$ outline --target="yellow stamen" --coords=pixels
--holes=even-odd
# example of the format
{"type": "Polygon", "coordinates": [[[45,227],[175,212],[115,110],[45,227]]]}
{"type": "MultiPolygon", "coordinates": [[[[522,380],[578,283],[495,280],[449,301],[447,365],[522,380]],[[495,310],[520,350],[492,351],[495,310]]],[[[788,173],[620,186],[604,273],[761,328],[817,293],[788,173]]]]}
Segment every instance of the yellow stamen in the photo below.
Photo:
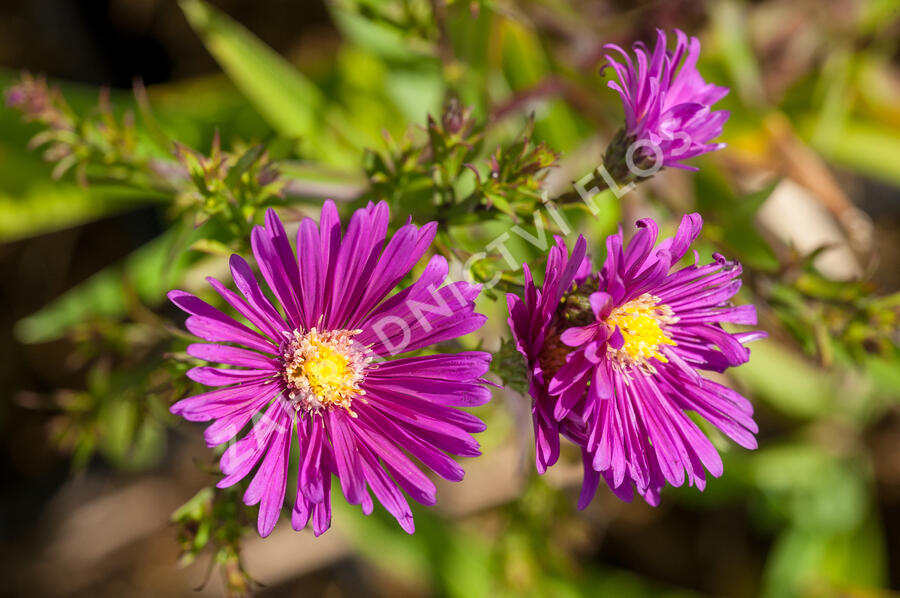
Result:
{"type": "Polygon", "coordinates": [[[349,331],[345,330],[320,332],[313,328],[305,334],[295,330],[293,339],[285,350],[283,376],[288,388],[289,399],[298,407],[313,412],[338,406],[347,410],[352,416],[356,415],[351,408],[352,399],[361,397],[365,392],[360,385],[364,377],[364,371],[371,359],[364,347],[357,346],[352,339],[360,330],[349,331]]]}
{"type": "Polygon", "coordinates": [[[618,350],[608,345],[608,356],[623,366],[637,365],[651,372],[656,370],[647,361],[654,358],[664,363],[669,361],[660,350],[663,345],[677,345],[666,333],[663,326],[677,321],[670,307],[661,303],[659,298],[649,294],[645,294],[614,309],[606,321],[613,327],[618,327],[624,340],[623,346],[618,350]]]}

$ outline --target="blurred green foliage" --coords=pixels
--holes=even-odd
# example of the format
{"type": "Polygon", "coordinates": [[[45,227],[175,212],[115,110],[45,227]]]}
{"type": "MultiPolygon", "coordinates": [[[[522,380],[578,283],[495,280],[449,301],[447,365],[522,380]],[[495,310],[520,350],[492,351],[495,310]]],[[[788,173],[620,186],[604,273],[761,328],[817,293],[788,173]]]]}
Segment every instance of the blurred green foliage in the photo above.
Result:
{"type": "MultiPolygon", "coordinates": [[[[575,56],[572,49],[619,38],[657,16],[649,6],[597,24],[584,22],[580,0],[524,3],[339,0],[328,4],[342,41],[326,64],[291,64],[233,20],[201,0],[180,0],[186,19],[227,75],[112,94],[0,72],[9,102],[26,114],[27,125],[11,110],[0,111],[0,155],[6,165],[0,181],[0,240],[9,241],[74,226],[142,205],[159,205],[170,230],[17,323],[16,336],[26,344],[68,337],[87,372],[85,389],[55,393],[45,404],[54,414],[52,437],[83,468],[96,451],[120,468],[148,468],[165,454],[168,403],[190,391],[181,374],[193,361],[181,352],[189,340],[157,315],[171,287],[203,293],[203,276],[223,270],[227,253],[247,250],[249,230],[271,204],[292,215],[312,213],[324,197],[336,196],[345,211],[371,200],[388,200],[397,226],[408,217],[442,222],[437,250],[462,263],[515,224],[532,233],[551,169],[562,161],[570,181],[594,170],[622,115],[594,61],[575,56]]],[[[898,407],[900,392],[900,293],[888,294],[872,280],[835,281],[817,267],[820,251],[804,254],[761,229],[756,215],[783,179],[808,185],[805,166],[841,168],[844,173],[900,187],[900,110],[897,103],[897,1],[862,2],[849,22],[799,25],[813,57],[785,67],[779,80],[763,65],[758,44],[788,44],[783,29],[758,30],[780,18],[774,7],[731,1],[707,3],[702,72],[733,90],[723,103],[733,113],[724,135],[731,148],[696,161],[701,172],[679,180],[680,198],[651,181],[621,200],[604,191],[596,219],[577,202],[562,205],[561,216],[588,235],[597,254],[622,214],[651,213],[672,230],[680,213],[697,209],[705,219],[701,251],[721,251],[746,266],[742,300],[757,304],[770,339],[753,345],[753,359],[730,377],[757,405],[762,428],[759,452],[741,453],[710,432],[724,453],[726,474],[702,495],[678,490],[663,498],[697,512],[721,503],[743,509],[770,546],[761,575],[746,591],[768,597],[874,595],[887,584],[887,561],[866,430],[898,407]],[[771,184],[748,186],[766,172],[771,184]]],[[[558,488],[533,479],[514,502],[492,506],[484,527],[425,509],[416,509],[417,534],[409,538],[379,511],[366,519],[335,500],[337,522],[362,558],[401,583],[441,596],[689,595],[627,571],[602,565],[566,541],[588,525],[558,488]]],[[[236,595],[250,587],[238,557],[245,515],[239,492],[206,488],[174,514],[185,562],[209,547],[236,595]]],[[[526,381],[513,377],[517,356],[504,339],[505,302],[488,297],[481,309],[492,318],[483,340],[498,353],[494,368],[521,393],[526,381]]],[[[481,412],[489,424],[485,447],[519,442],[498,400],[481,412]]],[[[498,273],[510,289],[522,278],[495,251],[474,272],[483,281],[498,273]]],[[[534,261],[544,253],[518,235],[507,245],[518,261],[534,261]]],[[[558,222],[542,214],[548,234],[561,232],[558,222]]],[[[826,205],[836,216],[848,206],[826,205]]]]}

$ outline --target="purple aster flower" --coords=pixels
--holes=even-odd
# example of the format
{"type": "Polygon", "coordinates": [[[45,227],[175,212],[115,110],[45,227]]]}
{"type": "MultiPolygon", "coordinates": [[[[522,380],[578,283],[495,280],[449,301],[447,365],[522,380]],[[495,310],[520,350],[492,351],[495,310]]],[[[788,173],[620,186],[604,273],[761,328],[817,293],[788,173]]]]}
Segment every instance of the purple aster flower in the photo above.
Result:
{"type": "Polygon", "coordinates": [[[411,457],[447,480],[460,481],[464,470],[448,454],[478,456],[480,447],[470,434],[484,430],[483,422],[455,407],[485,404],[491,397],[481,378],[489,366],[490,354],[479,352],[393,357],[465,335],[481,327],[486,318],[473,310],[479,287],[462,282],[443,284],[449,272],[446,259],[432,256],[420,278],[393,295],[392,291],[426,252],[436,232],[435,222],[420,228],[406,223],[387,241],[389,210],[384,202],[356,211],[343,235],[335,204],[326,201],[318,225],[312,219],[303,220],[297,234],[296,255],[274,210],[267,211],[264,227],[255,227],[251,238],[254,257],[275,301],[271,302],[245,260],[233,254],[231,270],[238,294],[211,277],[208,282],[255,330],[184,291],[171,291],[168,297],[189,315],[186,328],[211,344],[191,344],[186,351],[196,358],[233,367],[198,366],[187,373],[192,380],[218,389],[181,400],[172,406],[172,412],[192,421],[213,421],[204,434],[210,448],[231,441],[245,431],[221,456],[222,487],[232,486],[256,469],[244,495],[246,505],[259,504],[258,530],[264,537],[274,529],[284,501],[292,449],[298,456],[297,490],[292,513],[292,527],[303,530],[311,518],[316,536],[330,527],[332,474],[336,475],[345,498],[370,514],[375,497],[409,534],[414,531],[413,516],[401,489],[420,503],[435,504],[435,486],[411,457]]]}
{"type": "Polygon", "coordinates": [[[607,55],[607,65],[615,71],[619,81],[609,81],[608,86],[620,94],[625,112],[626,126],[607,152],[607,167],[612,172],[613,168],[624,163],[625,152],[630,145],[637,143],[635,160],[642,157],[649,165],[670,166],[697,171],[681,161],[724,147],[723,143],[710,143],[713,139],[721,134],[723,125],[730,115],[726,110],[711,111],[711,107],[728,93],[729,89],[705,82],[695,66],[701,49],[697,37],[688,38],[682,31],[676,29],[677,43],[674,52],[667,52],[666,34],[658,29],[657,43],[652,54],[643,42],[634,43],[633,49],[637,63],[618,45],[608,44],[603,47],[621,55],[622,63],[607,55]]]}
{"type": "Polygon", "coordinates": [[[543,286],[538,290],[526,264],[524,297],[508,294],[509,326],[529,369],[538,472],[542,473],[559,459],[561,433],[581,448],[586,473],[578,507],[583,508],[590,502],[602,477],[618,497],[630,501],[635,487],[649,504],[658,504],[660,491],[666,483],[679,487],[686,481],[702,490],[706,483],[705,470],[717,477],[723,472],[718,452],[687,413],[695,412],[746,449],[756,448],[752,405],[738,393],[701,375],[699,369],[720,372],[749,360],[749,351],[743,343],[766,336],[763,332],[729,333],[721,323],[756,324],[755,307],[729,303],[740,287],[741,266],[716,254],[712,263],[675,268],[701,230],[702,220],[696,213],[683,218],[675,237],[656,245],[657,225],[651,218],[639,221],[636,235],[625,249],[621,232],[606,238],[607,258],[601,271],[592,273],[583,236],[579,238],[570,256],[561,238],[550,251],[543,286]]]}

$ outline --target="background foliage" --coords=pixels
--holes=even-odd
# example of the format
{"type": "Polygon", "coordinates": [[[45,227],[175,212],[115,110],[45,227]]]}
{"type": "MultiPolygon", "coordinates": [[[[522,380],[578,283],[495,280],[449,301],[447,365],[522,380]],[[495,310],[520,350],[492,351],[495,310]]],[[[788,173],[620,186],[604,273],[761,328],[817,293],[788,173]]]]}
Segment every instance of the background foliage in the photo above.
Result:
{"type": "MultiPolygon", "coordinates": [[[[122,1],[107,5],[109,23],[169,46],[170,73],[145,60],[152,51],[117,58],[133,67],[87,85],[17,72],[18,67],[65,72],[66,59],[4,47],[0,75],[9,108],[0,110],[0,221],[4,338],[0,373],[9,392],[0,412],[6,452],[2,559],[18,595],[188,595],[215,568],[203,591],[276,595],[576,596],[581,595],[878,596],[900,586],[900,292],[900,169],[900,4],[894,1],[634,3],[576,0],[510,1],[340,0],[286,11],[276,3],[148,3],[122,1]],[[467,479],[457,487],[441,486],[438,509],[416,509],[417,534],[409,538],[381,511],[367,518],[335,501],[335,529],[315,542],[307,532],[254,540],[239,492],[214,491],[215,465],[196,428],[167,414],[168,404],[193,390],[183,373],[193,362],[182,350],[190,340],[163,294],[176,286],[212,299],[202,279],[223,273],[229,252],[248,252],[248,232],[269,205],[294,224],[332,196],[345,210],[384,198],[396,219],[442,222],[436,250],[461,263],[510,229],[536,235],[533,214],[543,191],[559,201],[564,218],[592,239],[595,256],[616,226],[650,214],[672,231],[682,213],[697,210],[706,221],[700,250],[722,252],[745,263],[744,301],[756,303],[770,340],[754,344],[752,361],[728,376],[757,406],[761,449],[748,454],[712,433],[727,471],[704,491],[666,490],[661,508],[621,504],[604,492],[583,514],[573,508],[580,464],[574,453],[545,480],[532,475],[528,400],[505,390],[478,414],[488,422],[481,459],[466,464],[467,479]],[[653,39],[654,27],[684,29],[703,41],[701,73],[730,88],[724,150],[693,161],[699,173],[665,171],[622,198],[601,192],[596,217],[572,198],[572,183],[595,169],[621,121],[621,107],[602,73],[602,43],[653,39]]],[[[500,292],[482,299],[490,324],[467,344],[498,351],[498,372],[507,379],[505,305],[500,292]]],[[[495,250],[474,271],[483,280],[502,274],[496,292],[515,287],[520,277],[495,250]]],[[[60,24],[26,3],[10,7],[10,22],[51,30],[60,24]]],[[[507,244],[519,262],[538,259],[541,252],[514,233],[507,244]]],[[[559,226],[543,211],[543,227],[559,226]]]]}

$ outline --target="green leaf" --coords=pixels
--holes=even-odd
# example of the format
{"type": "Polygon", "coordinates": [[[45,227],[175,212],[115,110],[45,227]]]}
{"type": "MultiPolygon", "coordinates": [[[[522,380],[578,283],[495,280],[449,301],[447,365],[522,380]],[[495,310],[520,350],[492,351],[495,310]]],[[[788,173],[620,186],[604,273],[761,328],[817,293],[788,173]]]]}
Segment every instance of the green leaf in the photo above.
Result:
{"type": "Polygon", "coordinates": [[[109,403],[101,413],[102,423],[101,446],[104,456],[117,466],[124,469],[137,470],[145,469],[156,463],[163,456],[165,440],[164,430],[160,424],[150,419],[141,419],[138,410],[138,405],[135,401],[119,400],[109,403]]]}
{"type": "Polygon", "coordinates": [[[190,24],[201,38],[207,48],[233,81],[271,124],[284,134],[297,136],[308,135],[318,130],[316,114],[324,104],[324,97],[319,89],[283,59],[237,22],[200,0],[181,0],[180,5],[190,24]]]}
{"type": "Polygon", "coordinates": [[[864,519],[867,509],[867,490],[864,478],[865,468],[858,463],[828,455],[816,446],[803,444],[790,444],[762,449],[752,457],[752,465],[756,485],[760,489],[774,511],[790,521],[794,526],[818,532],[845,533],[858,527],[864,519]]]}
{"type": "Polygon", "coordinates": [[[868,121],[850,120],[834,135],[840,140],[826,147],[816,146],[829,159],[838,164],[872,176],[891,184],[900,186],[900,171],[896,168],[900,160],[900,132],[875,122],[868,121]]]}
{"type": "Polygon", "coordinates": [[[747,23],[746,7],[741,3],[731,0],[711,4],[711,12],[713,33],[726,67],[735,83],[738,92],[745,105],[759,105],[763,102],[764,94],[762,81],[758,64],[750,39],[747,23]]]}
{"type": "Polygon", "coordinates": [[[226,185],[230,187],[237,186],[241,176],[250,169],[253,164],[259,160],[266,150],[265,145],[259,144],[252,147],[248,150],[240,157],[235,165],[230,168],[225,179],[226,185]]]}
{"type": "MultiPolygon", "coordinates": [[[[303,138],[317,154],[328,161],[339,163],[356,154],[350,154],[346,144],[338,144],[336,139],[323,133],[343,128],[340,120],[329,108],[326,97],[318,87],[289,63],[245,28],[226,15],[200,0],[180,0],[181,7],[189,22],[210,52],[234,83],[266,120],[283,135],[303,138]]],[[[343,141],[353,140],[348,130],[343,141]]]]}
{"type": "Polygon", "coordinates": [[[821,103],[818,113],[814,130],[812,134],[812,144],[825,153],[831,153],[834,148],[842,143],[841,131],[847,119],[851,106],[851,91],[849,87],[853,60],[851,53],[845,48],[836,48],[831,53],[822,68],[817,90],[822,99],[815,103],[821,103]]]}
{"type": "Polygon", "coordinates": [[[440,569],[448,596],[459,598],[487,598],[493,595],[492,588],[492,573],[489,568],[491,554],[487,544],[484,540],[473,535],[458,531],[451,534],[446,545],[447,551],[440,569]]]}
{"type": "Polygon", "coordinates": [[[765,598],[792,598],[796,596],[832,596],[869,595],[860,589],[883,587],[886,581],[884,544],[881,530],[876,519],[871,516],[863,525],[849,532],[832,535],[818,530],[789,528],[780,536],[770,554],[765,572],[764,589],[761,595],[765,598]]]}
{"type": "MultiPolygon", "coordinates": [[[[532,31],[513,21],[503,21],[504,26],[500,33],[503,46],[503,71],[512,90],[517,91],[540,83],[553,72],[553,66],[537,35],[532,31]]],[[[548,100],[542,104],[535,117],[535,139],[545,141],[555,150],[564,151],[576,147],[579,141],[585,138],[589,127],[585,127],[571,107],[561,100],[548,100]]]]}
{"type": "Polygon", "coordinates": [[[386,59],[396,62],[412,62],[427,58],[434,58],[429,54],[434,51],[430,46],[423,44],[419,46],[419,51],[415,50],[400,31],[387,25],[365,17],[353,10],[351,3],[337,2],[326,3],[332,19],[340,31],[342,37],[364,49],[386,59]]]}
{"type": "Polygon", "coordinates": [[[887,580],[886,575],[887,557],[885,550],[882,524],[874,514],[859,527],[848,533],[835,535],[827,544],[822,565],[822,569],[833,584],[841,586],[862,587],[883,587],[887,580]]]}
{"type": "Polygon", "coordinates": [[[829,411],[834,403],[835,383],[820,370],[799,356],[772,340],[764,340],[751,344],[751,360],[742,366],[731,371],[731,375],[752,389],[754,395],[760,397],[782,413],[799,418],[813,418],[829,411]]]}
{"type": "Polygon", "coordinates": [[[214,497],[214,489],[210,486],[206,486],[199,491],[191,498],[175,510],[172,514],[170,520],[174,522],[191,519],[200,519],[206,509],[208,504],[211,503],[214,497]]]}
{"type": "Polygon", "coordinates": [[[865,370],[870,380],[880,388],[893,397],[893,403],[900,402],[900,364],[896,358],[892,359],[874,355],[870,355],[864,362],[865,370]]]}
{"type": "Polygon", "coordinates": [[[817,567],[823,558],[825,538],[822,534],[807,530],[789,529],[781,535],[770,553],[765,572],[764,589],[761,595],[765,598],[792,598],[802,595],[807,595],[804,590],[808,591],[810,585],[815,584],[817,567]]]}
{"type": "Polygon", "coordinates": [[[218,74],[151,86],[147,91],[154,120],[168,137],[194,148],[209,147],[217,131],[223,140],[236,139],[259,139],[271,136],[272,127],[253,106],[249,105],[246,98],[229,79],[218,74]]]}

